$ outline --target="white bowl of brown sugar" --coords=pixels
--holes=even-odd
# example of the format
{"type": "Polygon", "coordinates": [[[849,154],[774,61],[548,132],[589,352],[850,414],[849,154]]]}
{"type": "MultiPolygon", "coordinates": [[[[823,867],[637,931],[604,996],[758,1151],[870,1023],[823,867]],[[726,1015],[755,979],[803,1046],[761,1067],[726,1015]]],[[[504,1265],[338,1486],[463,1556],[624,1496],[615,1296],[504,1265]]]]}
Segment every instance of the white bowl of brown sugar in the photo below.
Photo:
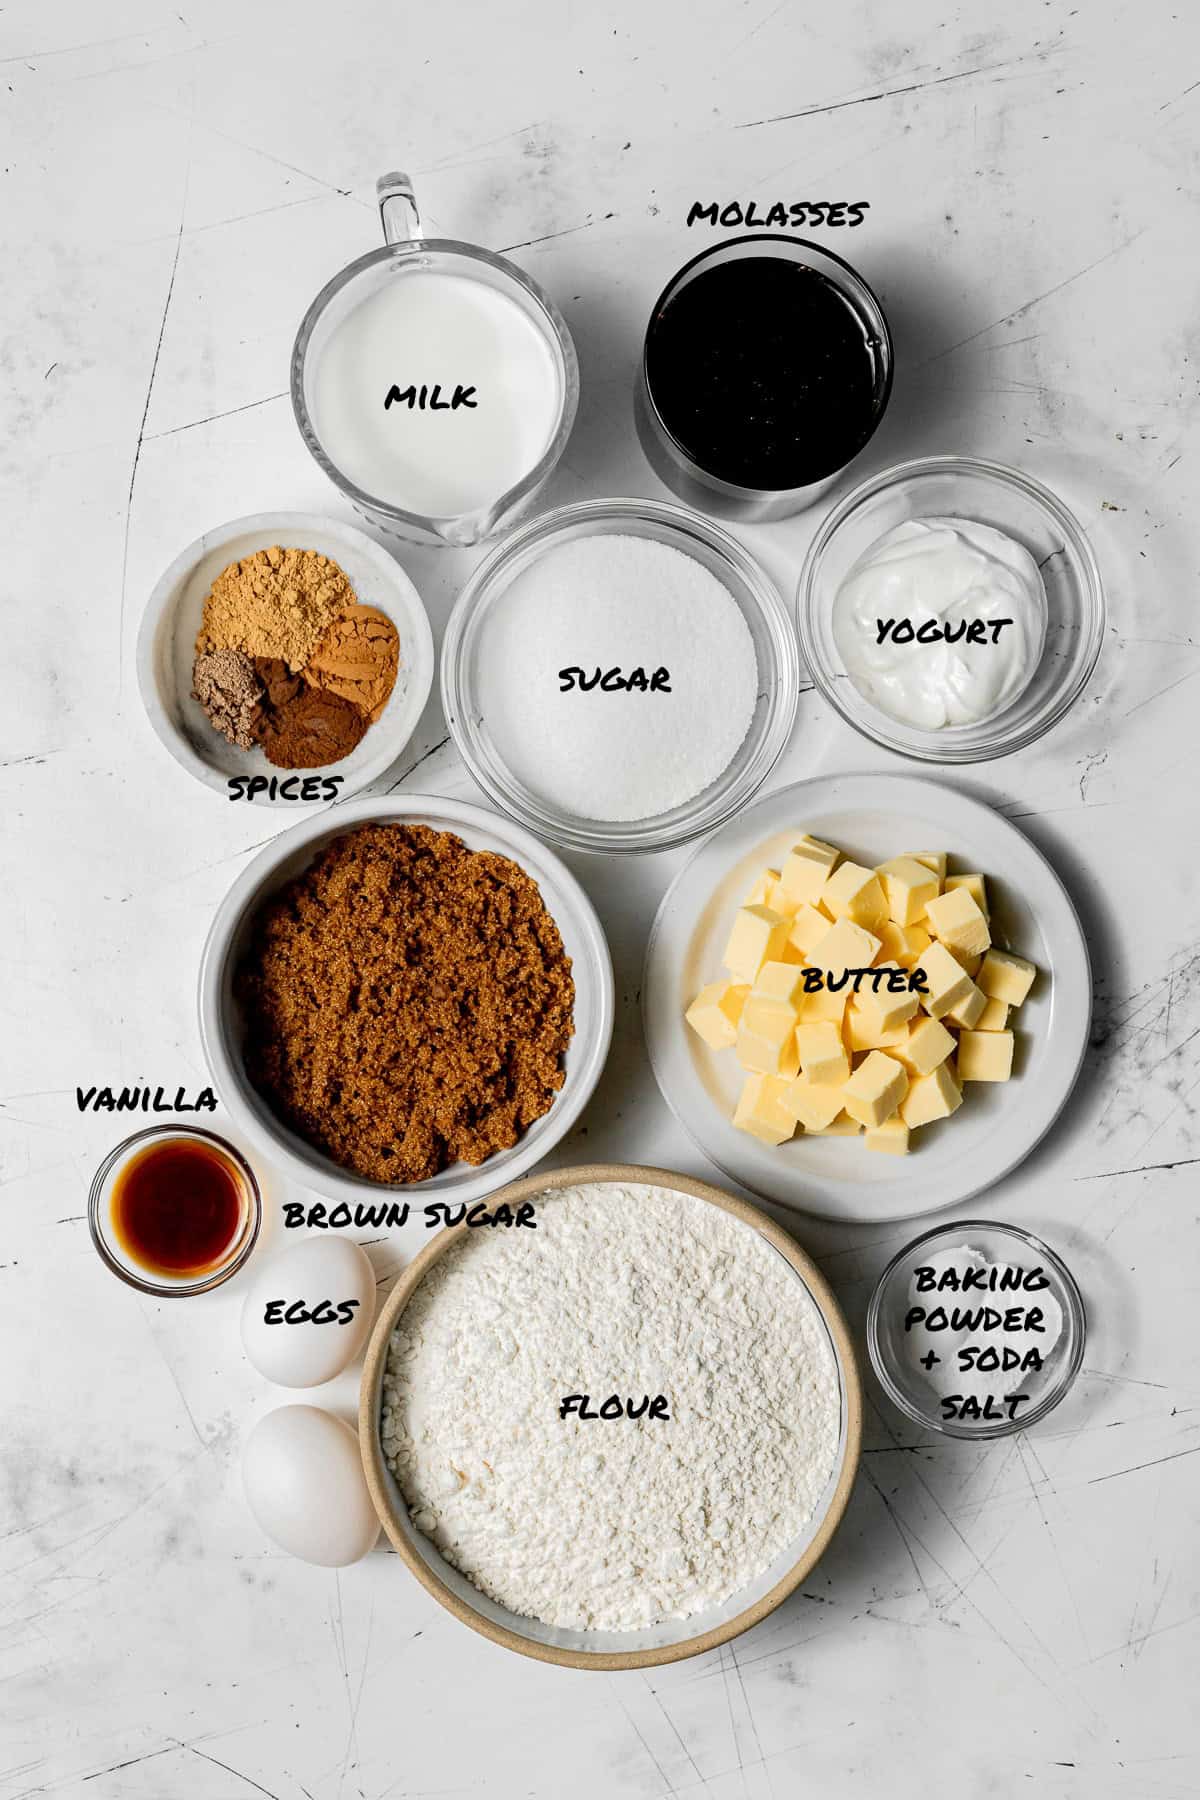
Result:
{"type": "Polygon", "coordinates": [[[322,804],[354,794],[384,774],[399,757],[417,725],[432,686],[434,653],[428,617],[415,587],[395,559],[362,530],[337,520],[301,512],[252,515],[207,532],[181,552],[156,584],[142,621],[137,646],[138,683],[151,726],[173,759],[204,785],[228,798],[262,804],[322,804]]]}
{"type": "MultiPolygon", "coordinates": [[[[424,1207],[467,1205],[531,1168],[576,1124],[601,1075],[611,1039],[614,1010],[613,970],[602,928],[587,895],[557,856],[522,826],[465,802],[401,792],[392,798],[364,798],[307,818],[272,841],[237,878],[217,912],[201,960],[198,1015],[206,1062],[233,1123],[289,1178],[351,1209],[407,1200],[418,1220],[424,1207]]],[[[426,1224],[455,1222],[435,1213],[426,1224]]]]}

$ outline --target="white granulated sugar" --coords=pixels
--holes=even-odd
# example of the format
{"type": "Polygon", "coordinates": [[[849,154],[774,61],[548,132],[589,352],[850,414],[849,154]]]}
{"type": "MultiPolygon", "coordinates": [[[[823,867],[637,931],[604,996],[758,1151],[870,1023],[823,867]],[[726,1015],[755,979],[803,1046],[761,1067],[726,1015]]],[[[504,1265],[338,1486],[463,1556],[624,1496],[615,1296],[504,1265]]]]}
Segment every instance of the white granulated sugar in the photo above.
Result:
{"type": "Polygon", "coordinates": [[[717,1606],[763,1573],[810,1520],[833,1470],[840,1433],[839,1383],[831,1345],[814,1303],[784,1259],[756,1231],[705,1202],[657,1187],[605,1185],[570,1188],[538,1199],[537,1231],[473,1231],[432,1269],[410,1300],[390,1339],[380,1421],[384,1451],[418,1526],[483,1593],[520,1615],[575,1629],[632,1630],[717,1606]],[[670,1419],[560,1420],[559,1402],[572,1393],[588,1393],[595,1408],[610,1395],[666,1395],[670,1419]]]}
{"type": "Polygon", "coordinates": [[[541,800],[585,819],[627,822],[652,817],[682,804],[707,788],[729,765],[749,731],[757,699],[757,661],[750,631],[728,589],[696,559],[654,539],[600,532],[555,545],[517,574],[493,607],[481,631],[478,663],[481,712],[496,749],[513,774],[541,800]],[[620,668],[623,680],[640,668],[649,682],[659,668],[669,670],[670,691],[562,690],[561,669],[584,669],[587,679],[620,668]]]}

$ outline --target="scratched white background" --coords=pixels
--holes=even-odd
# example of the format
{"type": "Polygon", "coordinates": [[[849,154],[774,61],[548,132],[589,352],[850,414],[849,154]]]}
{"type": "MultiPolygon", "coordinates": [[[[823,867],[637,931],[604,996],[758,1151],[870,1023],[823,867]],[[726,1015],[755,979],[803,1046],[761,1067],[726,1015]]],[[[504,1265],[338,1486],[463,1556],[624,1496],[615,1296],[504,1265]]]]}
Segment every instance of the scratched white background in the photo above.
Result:
{"type": "MultiPolygon", "coordinates": [[[[1166,1800],[1200,1793],[1196,1182],[1200,1020],[1197,986],[1197,381],[1200,338],[1196,250],[1200,24],[1169,0],[1012,0],[1004,7],[737,0],[396,4],[367,0],[12,0],[0,13],[3,255],[3,823],[0,1168],[0,1800],[45,1793],[99,1800],[338,1800],[339,1796],[752,1797],[943,1794],[1166,1800]],[[1109,585],[1113,624],[1097,680],[1073,716],[1038,750],[966,773],[961,785],[1018,820],[1061,870],[1084,917],[1098,974],[1094,1049],[1074,1104],[1046,1147],[985,1204],[1044,1233],[1074,1264],[1093,1316],[1086,1368],[1067,1404],[1029,1435],[981,1449],[922,1439],[871,1390],[863,1473],[840,1536],[801,1596],[724,1653],[647,1675],[585,1677],[509,1657],[444,1616],[389,1553],[335,1576],[275,1555],[243,1510],[237,1456],[248,1424],[280,1400],[246,1366],[237,1337],[238,1288],[179,1307],[144,1303],[100,1268],[82,1218],[89,1176],[120,1122],[76,1115],[75,1084],[202,1081],[192,991],[203,932],[246,854],[284,820],[213,799],[165,759],[141,716],[131,666],[137,619],[159,570],[204,527],[260,508],[341,506],[300,445],[284,393],[292,332],[310,296],[337,267],[377,241],[373,178],[396,164],[414,172],[431,229],[515,252],[564,307],[580,349],[584,400],[552,500],[656,490],[631,430],[630,380],[649,303],[700,235],[683,227],[692,198],[869,199],[868,223],[833,239],[881,289],[898,341],[896,397],[859,474],[916,452],[974,450],[1023,465],[1061,489],[1093,535],[1109,585]]],[[[641,1048],[635,1000],[645,930],[678,858],[577,865],[610,930],[621,998],[615,1051],[597,1098],[568,1152],[704,1167],[660,1105],[641,1048]]],[[[873,1279],[904,1233],[799,1225],[859,1329],[873,1279]]],[[[885,766],[809,693],[779,782],[822,770],[885,766]]],[[[432,704],[395,782],[473,798],[432,704]]],[[[403,555],[440,629],[470,557],[418,551],[403,555]]],[[[789,592],[815,519],[745,534],[789,592]]],[[[399,1239],[371,1248],[382,1278],[412,1249],[399,1239]]]]}

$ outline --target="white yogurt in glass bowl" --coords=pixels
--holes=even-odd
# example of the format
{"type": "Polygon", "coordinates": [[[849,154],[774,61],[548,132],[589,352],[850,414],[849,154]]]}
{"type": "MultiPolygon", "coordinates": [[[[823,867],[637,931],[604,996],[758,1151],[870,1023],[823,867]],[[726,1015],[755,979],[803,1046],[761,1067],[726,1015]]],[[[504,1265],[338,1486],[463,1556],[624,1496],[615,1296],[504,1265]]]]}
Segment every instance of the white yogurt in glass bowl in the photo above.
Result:
{"type": "Polygon", "coordinates": [[[964,518],[908,519],[885,534],[862,555],[838,588],[833,610],[833,632],[847,672],[862,695],[896,721],[927,731],[984,722],[1015,700],[1030,681],[1043,651],[1047,618],[1046,590],[1037,563],[1022,543],[995,528],[964,518]]]}

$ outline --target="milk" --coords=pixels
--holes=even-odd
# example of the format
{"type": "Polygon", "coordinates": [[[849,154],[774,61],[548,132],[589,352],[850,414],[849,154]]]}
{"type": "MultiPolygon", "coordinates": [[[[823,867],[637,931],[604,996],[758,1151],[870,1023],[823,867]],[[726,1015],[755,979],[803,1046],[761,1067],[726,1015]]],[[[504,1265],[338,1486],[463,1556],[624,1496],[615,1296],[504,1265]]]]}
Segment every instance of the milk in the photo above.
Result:
{"type": "Polygon", "coordinates": [[[556,347],[516,302],[483,281],[414,267],[397,271],[335,325],[317,360],[312,393],[314,424],[325,453],[344,475],[369,495],[419,515],[442,519],[487,508],[530,473],[548,449],[561,417],[565,387],[556,347]]]}

